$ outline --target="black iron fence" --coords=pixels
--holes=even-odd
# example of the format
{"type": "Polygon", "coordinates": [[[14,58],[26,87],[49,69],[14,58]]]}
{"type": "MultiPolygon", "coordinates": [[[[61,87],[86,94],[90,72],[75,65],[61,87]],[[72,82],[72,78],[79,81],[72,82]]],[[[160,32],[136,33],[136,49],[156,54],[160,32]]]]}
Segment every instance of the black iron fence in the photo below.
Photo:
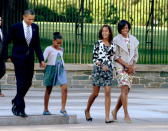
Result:
{"type": "Polygon", "coordinates": [[[36,13],[36,23],[40,26],[41,44],[43,49],[47,46],[51,44],[52,37],[52,33],[56,31],[60,31],[63,35],[64,39],[63,47],[65,48],[64,56],[67,63],[92,63],[92,51],[94,42],[98,39],[97,35],[100,28],[103,24],[108,24],[112,26],[114,34],[116,36],[117,32],[116,26],[118,21],[122,19],[126,19],[132,24],[132,28],[131,33],[137,37],[140,42],[139,49],[139,63],[148,64],[168,64],[168,0],[29,0],[28,7],[34,9],[36,13]]]}

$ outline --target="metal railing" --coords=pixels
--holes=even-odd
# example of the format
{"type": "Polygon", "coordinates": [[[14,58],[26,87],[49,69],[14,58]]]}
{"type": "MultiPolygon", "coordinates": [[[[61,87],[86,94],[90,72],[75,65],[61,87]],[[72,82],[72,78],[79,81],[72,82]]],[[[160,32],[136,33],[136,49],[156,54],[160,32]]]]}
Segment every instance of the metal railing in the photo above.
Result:
{"type": "Polygon", "coordinates": [[[139,49],[139,59],[138,63],[145,64],[168,64],[168,0],[29,0],[28,7],[34,9],[36,13],[36,22],[40,27],[41,44],[43,49],[52,44],[52,32],[59,31],[63,34],[64,40],[63,46],[65,50],[64,54],[64,58],[67,63],[92,63],[92,51],[94,43],[98,38],[98,32],[100,28],[103,24],[108,24],[112,26],[114,34],[114,36],[117,35],[117,22],[122,19],[128,20],[132,25],[131,33],[137,37],[140,42],[139,49]]]}

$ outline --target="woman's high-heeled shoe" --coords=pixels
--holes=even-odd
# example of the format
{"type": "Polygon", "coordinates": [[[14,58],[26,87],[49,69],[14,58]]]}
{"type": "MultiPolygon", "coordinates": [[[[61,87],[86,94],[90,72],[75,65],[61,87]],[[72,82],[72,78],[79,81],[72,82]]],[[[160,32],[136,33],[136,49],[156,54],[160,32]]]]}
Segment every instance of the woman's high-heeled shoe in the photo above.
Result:
{"type": "Polygon", "coordinates": [[[109,120],[107,121],[106,119],[105,122],[107,124],[114,122],[115,121],[109,120]]]}
{"type": "Polygon", "coordinates": [[[90,115],[90,113],[85,110],[85,115],[86,121],[92,121],[93,119],[90,115]]]}

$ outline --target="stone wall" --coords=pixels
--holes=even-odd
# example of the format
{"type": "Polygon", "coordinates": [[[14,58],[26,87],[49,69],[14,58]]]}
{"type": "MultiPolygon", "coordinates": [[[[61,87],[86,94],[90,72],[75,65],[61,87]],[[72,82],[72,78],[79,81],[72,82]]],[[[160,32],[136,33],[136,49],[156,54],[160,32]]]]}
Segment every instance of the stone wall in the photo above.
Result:
{"type": "MultiPolygon", "coordinates": [[[[167,88],[168,86],[168,66],[166,65],[137,65],[136,73],[133,79],[133,87],[140,88],[167,88]]],[[[66,64],[65,66],[67,71],[68,79],[68,86],[71,87],[87,88],[92,87],[91,81],[91,77],[92,65],[90,64],[66,64]]],[[[15,77],[13,69],[13,65],[11,63],[7,63],[7,72],[6,74],[0,81],[4,88],[7,87],[15,87],[16,80],[15,77]]],[[[43,70],[39,68],[39,64],[36,64],[35,66],[35,70],[33,79],[33,83],[32,87],[43,87],[43,70]]],[[[117,87],[117,82],[115,78],[113,87],[117,87]]]]}

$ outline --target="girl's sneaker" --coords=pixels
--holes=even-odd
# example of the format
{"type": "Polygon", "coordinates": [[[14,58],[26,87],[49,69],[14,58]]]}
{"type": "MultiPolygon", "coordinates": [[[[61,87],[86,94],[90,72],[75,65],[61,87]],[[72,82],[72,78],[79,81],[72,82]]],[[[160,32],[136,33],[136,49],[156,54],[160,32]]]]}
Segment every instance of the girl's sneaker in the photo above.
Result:
{"type": "Polygon", "coordinates": [[[60,110],[60,112],[64,117],[68,117],[69,116],[66,111],[67,110],[60,110]]]}
{"type": "Polygon", "coordinates": [[[50,115],[52,114],[48,111],[44,111],[43,114],[44,115],[50,115]]]}

